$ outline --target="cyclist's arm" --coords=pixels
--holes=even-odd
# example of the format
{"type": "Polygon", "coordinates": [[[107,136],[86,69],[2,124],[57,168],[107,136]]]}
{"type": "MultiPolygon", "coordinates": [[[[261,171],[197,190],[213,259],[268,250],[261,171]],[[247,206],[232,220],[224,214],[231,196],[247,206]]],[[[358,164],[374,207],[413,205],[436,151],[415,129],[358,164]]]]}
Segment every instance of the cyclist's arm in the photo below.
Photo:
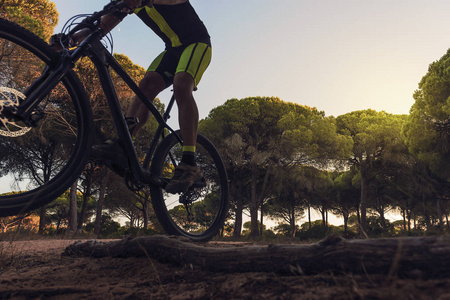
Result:
{"type": "MultiPolygon", "coordinates": [[[[100,26],[106,35],[108,33],[119,24],[127,13],[132,12],[128,9],[123,11],[123,15],[119,14],[110,14],[106,15],[101,18],[101,22],[100,26]]],[[[72,38],[76,44],[84,40],[89,34],[89,29],[84,29],[75,33],[72,38]]],[[[124,0],[123,2],[131,9],[133,9],[142,5],[142,0],[124,0]]],[[[148,2],[150,1],[145,1],[148,2]]]]}

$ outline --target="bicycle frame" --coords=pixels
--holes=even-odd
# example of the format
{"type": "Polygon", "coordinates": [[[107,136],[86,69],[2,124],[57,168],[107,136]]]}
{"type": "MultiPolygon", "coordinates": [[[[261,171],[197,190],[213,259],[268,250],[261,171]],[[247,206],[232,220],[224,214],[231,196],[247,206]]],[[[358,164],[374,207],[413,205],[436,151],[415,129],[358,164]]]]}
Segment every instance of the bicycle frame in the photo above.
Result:
{"type": "MultiPolygon", "coordinates": [[[[36,113],[36,107],[43,99],[73,67],[76,62],[80,59],[87,56],[90,58],[97,70],[101,85],[108,102],[117,133],[129,162],[130,169],[134,177],[140,182],[146,184],[152,184],[160,186],[164,186],[166,182],[161,178],[152,175],[148,168],[149,164],[159,142],[160,137],[163,137],[165,128],[174,133],[174,130],[166,123],[175,100],[173,94],[170,100],[163,117],[153,104],[144,94],[136,84],[109,52],[102,43],[101,40],[104,35],[100,28],[93,32],[74,50],[63,49],[59,63],[55,66],[50,66],[45,69],[43,73],[30,87],[25,93],[26,98],[19,106],[16,113],[14,111],[14,117],[19,118],[29,125],[35,124],[40,118],[39,113],[36,113]],[[149,110],[159,124],[146,155],[142,166],[139,162],[131,135],[128,128],[108,67],[111,67],[124,81],[127,85],[149,110]]],[[[179,135],[178,138],[181,142],[179,135]]]]}

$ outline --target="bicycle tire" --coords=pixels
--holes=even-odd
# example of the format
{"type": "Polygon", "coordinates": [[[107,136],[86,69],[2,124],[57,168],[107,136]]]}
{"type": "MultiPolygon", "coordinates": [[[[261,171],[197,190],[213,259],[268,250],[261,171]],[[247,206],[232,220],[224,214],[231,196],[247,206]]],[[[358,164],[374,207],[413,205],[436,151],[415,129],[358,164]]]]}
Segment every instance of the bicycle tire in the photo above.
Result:
{"type": "MultiPolygon", "coordinates": [[[[150,188],[153,207],[158,220],[161,225],[168,234],[173,235],[184,236],[194,241],[207,241],[213,238],[223,226],[228,213],[228,180],[225,167],[218,152],[212,143],[201,134],[197,135],[197,143],[196,160],[205,180],[204,184],[193,184],[197,187],[190,188],[188,192],[174,195],[166,193],[161,187],[151,186],[150,188]],[[190,198],[189,204],[191,216],[189,217],[185,206],[181,203],[191,192],[197,199],[190,198]]],[[[151,164],[151,172],[167,179],[171,178],[176,164],[180,162],[182,153],[181,146],[176,134],[172,133],[161,142],[156,151],[151,164]]]]}
{"type": "Polygon", "coordinates": [[[92,137],[88,129],[92,127],[92,113],[84,87],[75,73],[71,71],[65,75],[57,85],[38,106],[41,117],[36,126],[30,127],[20,122],[9,119],[3,115],[3,108],[8,105],[17,105],[25,96],[27,88],[39,77],[46,66],[51,68],[56,66],[59,60],[59,54],[40,38],[22,27],[5,19],[0,19],[0,51],[3,56],[0,63],[0,213],[1,217],[21,214],[42,207],[63,194],[81,173],[88,158],[92,137]]]}

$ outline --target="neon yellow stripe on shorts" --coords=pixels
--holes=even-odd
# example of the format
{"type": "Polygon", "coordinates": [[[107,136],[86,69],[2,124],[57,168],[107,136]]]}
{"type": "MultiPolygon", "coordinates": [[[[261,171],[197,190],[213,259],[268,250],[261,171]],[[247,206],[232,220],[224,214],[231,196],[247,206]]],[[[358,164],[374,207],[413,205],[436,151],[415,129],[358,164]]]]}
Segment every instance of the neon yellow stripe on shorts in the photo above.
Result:
{"type": "Polygon", "coordinates": [[[189,45],[182,54],[175,73],[182,72],[186,72],[190,74],[194,78],[195,86],[197,86],[201,79],[211,60],[212,54],[212,50],[210,46],[204,43],[197,43],[189,45]]]}
{"type": "Polygon", "coordinates": [[[150,66],[148,67],[147,72],[150,71],[156,71],[156,70],[161,62],[162,60],[162,59],[167,51],[163,51],[158,57],[154,59],[150,66]]]}

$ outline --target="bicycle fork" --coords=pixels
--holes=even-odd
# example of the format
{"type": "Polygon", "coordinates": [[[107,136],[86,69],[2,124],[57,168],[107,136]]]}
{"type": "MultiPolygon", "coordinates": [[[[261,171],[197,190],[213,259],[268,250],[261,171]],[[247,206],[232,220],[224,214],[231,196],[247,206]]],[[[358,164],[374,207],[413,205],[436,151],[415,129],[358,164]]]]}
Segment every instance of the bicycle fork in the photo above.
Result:
{"type": "Polygon", "coordinates": [[[53,71],[49,66],[46,66],[40,77],[32,83],[30,87],[26,90],[24,94],[26,98],[22,99],[18,106],[11,106],[5,107],[3,114],[8,118],[15,120],[23,121],[28,126],[35,127],[44,115],[43,111],[38,108],[39,103],[41,103],[45,96],[49,94],[73,66],[72,60],[68,51],[64,51],[57,69],[53,71]]]}

